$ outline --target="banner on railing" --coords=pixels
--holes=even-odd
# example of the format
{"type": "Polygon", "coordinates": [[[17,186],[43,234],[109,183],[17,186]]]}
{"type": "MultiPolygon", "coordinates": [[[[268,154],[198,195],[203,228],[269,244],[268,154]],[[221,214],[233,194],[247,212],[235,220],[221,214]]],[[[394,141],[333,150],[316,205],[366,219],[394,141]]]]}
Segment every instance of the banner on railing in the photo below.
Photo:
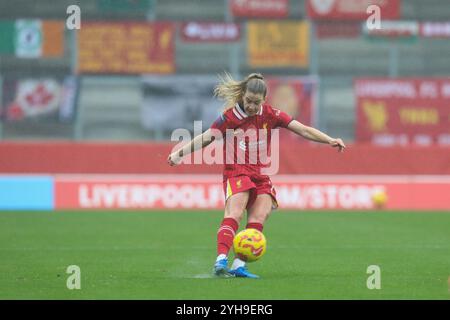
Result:
{"type": "Polygon", "coordinates": [[[8,20],[0,21],[0,54],[14,55],[20,58],[55,58],[64,56],[64,22],[55,20],[25,19],[19,19],[17,20],[8,20]]]}
{"type": "Polygon", "coordinates": [[[367,37],[384,38],[407,39],[414,39],[418,38],[419,34],[420,27],[420,23],[416,21],[382,21],[381,29],[369,29],[366,22],[362,22],[362,33],[367,37]]]}
{"type": "Polygon", "coordinates": [[[102,73],[135,74],[155,73],[162,74],[173,73],[175,69],[175,60],[174,39],[175,29],[174,24],[166,22],[156,22],[152,23],[140,22],[83,22],[83,25],[78,34],[78,71],[81,73],[102,73]]]}
{"type": "Polygon", "coordinates": [[[283,18],[288,16],[289,10],[289,0],[231,0],[230,5],[232,14],[236,17],[256,17],[279,18],[283,18]]]}
{"type": "Polygon", "coordinates": [[[309,65],[309,25],[306,21],[296,22],[298,21],[271,21],[269,22],[253,21],[248,23],[248,64],[252,67],[292,67],[307,68],[309,65]]]}
{"type": "Polygon", "coordinates": [[[364,35],[370,38],[380,38],[413,39],[415,40],[419,38],[434,38],[443,39],[450,38],[450,22],[427,22],[409,21],[395,20],[397,21],[382,20],[380,29],[368,29],[366,21],[361,23],[361,30],[364,35]]]}
{"type": "Polygon", "coordinates": [[[306,5],[308,16],[313,19],[338,20],[365,20],[370,16],[367,12],[368,7],[372,5],[376,5],[380,8],[382,19],[399,19],[401,12],[401,0],[322,0],[306,0],[306,5]]]}
{"type": "Polygon", "coordinates": [[[450,79],[423,79],[359,79],[355,81],[355,90],[357,106],[356,129],[356,139],[360,142],[371,142],[378,145],[406,145],[410,144],[425,145],[450,145],[450,79]]]}
{"type": "Polygon", "coordinates": [[[195,22],[186,22],[181,25],[181,34],[183,41],[188,42],[234,42],[240,40],[240,29],[239,25],[235,23],[213,22],[195,22]]]}
{"type": "Polygon", "coordinates": [[[0,108],[1,113],[1,117],[4,121],[37,120],[66,122],[74,119],[77,102],[79,83],[78,79],[73,76],[68,76],[64,78],[55,77],[37,78],[27,78],[11,80],[7,78],[3,80],[2,108],[0,108]]]}

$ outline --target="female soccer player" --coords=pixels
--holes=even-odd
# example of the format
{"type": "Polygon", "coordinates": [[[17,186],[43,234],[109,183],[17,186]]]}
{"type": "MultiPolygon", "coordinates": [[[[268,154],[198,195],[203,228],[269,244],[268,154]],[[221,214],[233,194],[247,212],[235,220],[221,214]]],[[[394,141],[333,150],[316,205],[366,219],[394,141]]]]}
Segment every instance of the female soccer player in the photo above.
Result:
{"type": "Polygon", "coordinates": [[[224,152],[224,161],[223,184],[225,196],[225,204],[224,217],[217,233],[217,257],[214,267],[214,273],[219,276],[230,276],[253,278],[259,277],[249,272],[244,261],[235,258],[229,270],[228,265],[228,254],[232,245],[234,237],[245,210],[247,210],[247,223],[246,228],[253,228],[262,232],[263,226],[272,210],[277,207],[276,194],[269,177],[261,173],[261,169],[265,167],[259,157],[256,161],[250,161],[252,157],[251,153],[261,148],[265,144],[266,150],[270,150],[271,131],[278,127],[285,128],[309,140],[328,144],[333,147],[337,147],[340,153],[346,147],[340,138],[332,138],[319,130],[306,126],[295,120],[289,115],[265,103],[267,92],[267,87],[262,74],[253,73],[249,75],[242,81],[234,81],[230,75],[226,74],[214,91],[215,96],[224,100],[227,108],[208,130],[194,138],[191,142],[170,154],[167,162],[172,166],[180,164],[182,157],[208,145],[216,139],[227,138],[223,144],[224,152]],[[237,129],[241,129],[246,133],[253,130],[257,141],[249,142],[251,134],[240,135],[235,133],[243,131],[237,129]],[[233,161],[225,160],[227,149],[231,146],[234,157],[233,161]],[[242,151],[245,155],[245,159],[242,158],[242,151]]]}

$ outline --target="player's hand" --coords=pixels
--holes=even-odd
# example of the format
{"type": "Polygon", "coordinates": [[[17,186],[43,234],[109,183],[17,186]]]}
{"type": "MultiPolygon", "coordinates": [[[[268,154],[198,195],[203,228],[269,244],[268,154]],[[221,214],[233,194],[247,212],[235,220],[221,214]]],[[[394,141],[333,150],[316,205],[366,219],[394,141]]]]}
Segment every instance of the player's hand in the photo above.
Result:
{"type": "Polygon", "coordinates": [[[338,152],[343,152],[346,147],[342,139],[338,138],[336,139],[332,139],[329,143],[332,147],[336,147],[338,148],[338,152]]]}
{"type": "Polygon", "coordinates": [[[178,154],[178,152],[171,153],[168,157],[167,161],[170,166],[174,166],[178,165],[181,161],[181,157],[178,154]]]}

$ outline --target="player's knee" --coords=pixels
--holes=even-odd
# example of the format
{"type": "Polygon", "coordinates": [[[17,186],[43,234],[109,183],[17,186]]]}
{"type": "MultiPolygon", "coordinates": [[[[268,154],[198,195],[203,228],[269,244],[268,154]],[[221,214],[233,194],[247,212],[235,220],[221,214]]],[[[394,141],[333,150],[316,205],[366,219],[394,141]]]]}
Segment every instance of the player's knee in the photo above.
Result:
{"type": "Polygon", "coordinates": [[[225,218],[232,218],[239,222],[242,220],[243,215],[243,211],[241,210],[236,209],[232,209],[230,210],[226,210],[225,213],[225,218]]]}
{"type": "Polygon", "coordinates": [[[258,212],[260,213],[255,213],[250,216],[249,215],[248,222],[251,223],[257,223],[264,224],[268,218],[270,214],[270,212],[258,212]]]}

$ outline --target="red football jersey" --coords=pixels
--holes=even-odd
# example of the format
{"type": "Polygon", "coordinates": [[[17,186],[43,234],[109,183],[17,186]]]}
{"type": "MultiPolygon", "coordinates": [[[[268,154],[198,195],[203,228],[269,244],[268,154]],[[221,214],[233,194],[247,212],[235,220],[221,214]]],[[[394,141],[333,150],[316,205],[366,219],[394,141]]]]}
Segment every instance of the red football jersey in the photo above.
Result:
{"type": "Polygon", "coordinates": [[[261,168],[267,167],[270,163],[264,156],[270,157],[272,130],[281,127],[286,128],[293,118],[286,113],[267,104],[262,104],[257,114],[253,116],[248,116],[244,111],[242,107],[237,104],[234,107],[227,110],[212,124],[211,129],[216,129],[220,131],[223,137],[224,173],[224,180],[239,175],[257,175],[261,173],[261,168]]]}

